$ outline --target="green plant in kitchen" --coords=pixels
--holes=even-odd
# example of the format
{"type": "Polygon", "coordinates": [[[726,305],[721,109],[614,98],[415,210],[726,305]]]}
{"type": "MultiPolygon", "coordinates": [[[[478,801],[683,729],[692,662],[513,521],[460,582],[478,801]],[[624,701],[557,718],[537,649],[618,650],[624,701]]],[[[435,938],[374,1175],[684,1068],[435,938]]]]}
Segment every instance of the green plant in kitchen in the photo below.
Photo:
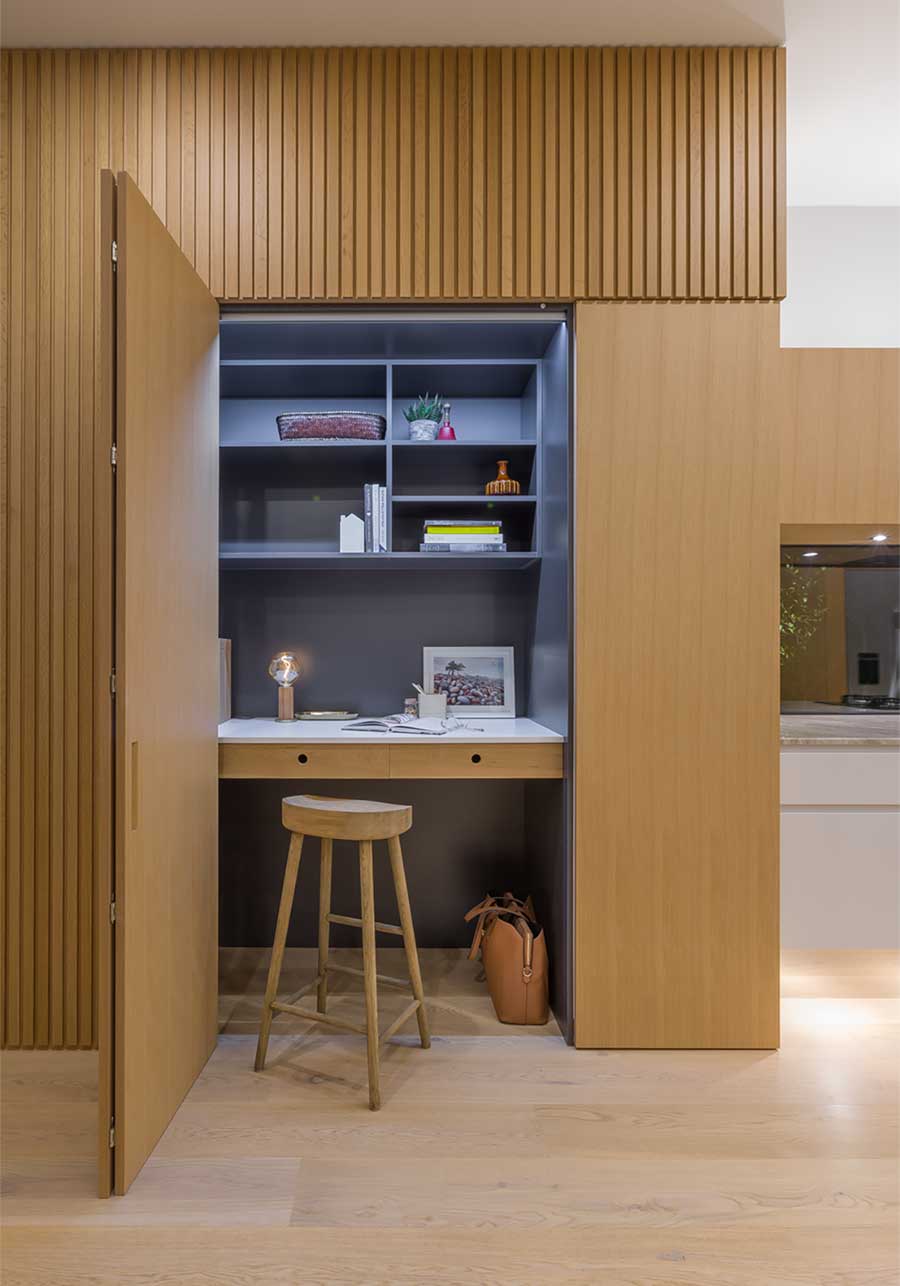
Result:
{"type": "Polygon", "coordinates": [[[801,654],[815,635],[827,612],[824,579],[825,568],[811,568],[789,564],[781,568],[780,654],[782,662],[786,662],[801,654]]]}
{"type": "Polygon", "coordinates": [[[404,411],[405,417],[410,424],[420,421],[429,421],[439,425],[442,415],[442,399],[440,395],[432,397],[428,392],[425,395],[421,395],[408,407],[404,411]]]}

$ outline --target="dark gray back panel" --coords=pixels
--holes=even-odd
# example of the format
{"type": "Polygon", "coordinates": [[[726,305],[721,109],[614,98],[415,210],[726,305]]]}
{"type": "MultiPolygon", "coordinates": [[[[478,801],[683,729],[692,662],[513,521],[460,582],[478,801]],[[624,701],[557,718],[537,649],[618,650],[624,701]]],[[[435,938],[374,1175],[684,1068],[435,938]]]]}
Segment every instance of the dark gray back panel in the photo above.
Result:
{"type": "Polygon", "coordinates": [[[230,571],[222,574],[220,591],[221,637],[232,638],[233,714],[237,717],[272,717],[277,707],[276,687],[265,671],[270,657],[281,649],[293,650],[300,656],[304,672],[295,689],[296,709],[347,708],[371,715],[400,711],[405,695],[413,696],[412,681],[421,682],[423,646],[513,645],[517,663],[517,712],[525,715],[528,705],[528,666],[524,663],[530,628],[535,580],[533,571],[447,571],[435,570],[346,570],[309,572],[230,571]]]}
{"type": "MultiPolygon", "coordinates": [[[[462,917],[487,892],[511,889],[523,895],[530,891],[533,875],[522,855],[526,853],[524,783],[513,781],[345,781],[319,782],[227,780],[220,784],[220,944],[224,946],[271,946],[289,838],[281,823],[281,799],[299,792],[409,804],[413,807],[413,829],[401,838],[418,943],[424,947],[461,947],[471,941],[472,931],[462,917]]],[[[289,940],[293,946],[310,946],[316,943],[319,861],[319,842],[310,838],[304,846],[289,940]]],[[[359,881],[356,845],[336,842],[332,909],[341,914],[359,915],[359,881]]],[[[396,907],[385,845],[376,844],[376,905],[378,918],[396,924],[396,907]]],[[[359,931],[334,925],[331,938],[335,945],[359,946],[359,931]]]]}

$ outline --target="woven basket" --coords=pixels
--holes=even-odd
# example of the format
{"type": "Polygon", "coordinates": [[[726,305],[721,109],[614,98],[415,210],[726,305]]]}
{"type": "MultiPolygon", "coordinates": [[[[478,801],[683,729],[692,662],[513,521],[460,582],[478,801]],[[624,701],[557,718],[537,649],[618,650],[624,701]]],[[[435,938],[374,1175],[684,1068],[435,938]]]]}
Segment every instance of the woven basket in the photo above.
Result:
{"type": "Polygon", "coordinates": [[[279,414],[276,418],[280,440],[298,439],[311,440],[383,440],[386,433],[386,421],[384,417],[376,414],[357,412],[292,412],[279,414]]]}

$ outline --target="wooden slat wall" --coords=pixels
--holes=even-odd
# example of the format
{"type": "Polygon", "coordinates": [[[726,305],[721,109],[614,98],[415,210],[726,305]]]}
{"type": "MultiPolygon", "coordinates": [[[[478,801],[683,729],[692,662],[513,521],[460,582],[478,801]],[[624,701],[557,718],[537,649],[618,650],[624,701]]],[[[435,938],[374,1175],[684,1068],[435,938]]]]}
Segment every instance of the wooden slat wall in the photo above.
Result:
{"type": "Polygon", "coordinates": [[[91,606],[108,572],[93,524],[107,522],[93,467],[103,390],[98,364],[99,171],[127,169],[214,294],[224,299],[378,299],[763,298],[784,294],[784,51],[772,49],[491,49],[369,49],[3,51],[0,57],[0,265],[3,293],[0,363],[4,436],[4,577],[0,602],[6,615],[4,755],[2,1041],[9,1046],[75,1046],[95,1043],[92,885],[97,791],[90,758],[95,722],[103,713],[104,643],[91,606]]]}

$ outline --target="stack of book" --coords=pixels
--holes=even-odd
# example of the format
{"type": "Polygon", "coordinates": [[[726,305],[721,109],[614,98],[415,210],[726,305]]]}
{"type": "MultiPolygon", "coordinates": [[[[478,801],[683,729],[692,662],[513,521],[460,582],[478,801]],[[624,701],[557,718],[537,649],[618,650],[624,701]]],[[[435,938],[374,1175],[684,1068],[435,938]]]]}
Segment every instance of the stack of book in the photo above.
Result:
{"type": "Polygon", "coordinates": [[[387,530],[388,525],[387,502],[387,488],[380,484],[364,484],[364,495],[365,552],[372,553],[386,552],[388,547],[387,530]]]}
{"type": "Polygon", "coordinates": [[[469,553],[506,552],[506,547],[503,538],[501,521],[491,519],[486,521],[456,520],[425,520],[423,542],[419,545],[420,552],[439,553],[469,553]]]}

